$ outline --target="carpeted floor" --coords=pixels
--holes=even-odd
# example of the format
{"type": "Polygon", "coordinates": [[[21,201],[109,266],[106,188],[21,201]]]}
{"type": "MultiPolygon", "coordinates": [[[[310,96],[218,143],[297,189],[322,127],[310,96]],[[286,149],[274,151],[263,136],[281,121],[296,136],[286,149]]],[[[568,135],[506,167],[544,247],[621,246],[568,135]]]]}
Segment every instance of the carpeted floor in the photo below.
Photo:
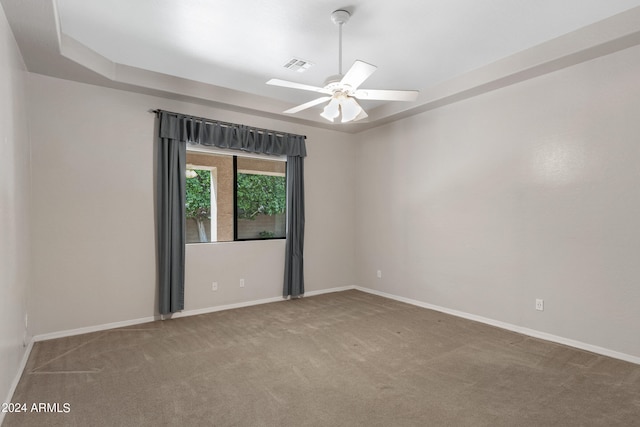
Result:
{"type": "Polygon", "coordinates": [[[8,413],[2,426],[467,426],[640,426],[640,366],[528,337],[497,328],[356,291],[347,291],[112,330],[36,343],[12,402],[27,404],[28,413],[8,413]],[[33,403],[58,403],[60,412],[30,412],[33,403]]]}

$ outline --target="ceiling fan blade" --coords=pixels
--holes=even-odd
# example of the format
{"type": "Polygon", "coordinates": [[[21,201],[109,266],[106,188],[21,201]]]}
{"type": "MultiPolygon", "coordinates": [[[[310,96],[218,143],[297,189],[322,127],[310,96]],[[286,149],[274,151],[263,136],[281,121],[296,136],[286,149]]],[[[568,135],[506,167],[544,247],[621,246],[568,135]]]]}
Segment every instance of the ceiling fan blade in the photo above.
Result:
{"type": "Polygon", "coordinates": [[[330,95],[325,97],[321,97],[308,102],[297,106],[287,110],[283,113],[292,114],[296,113],[298,112],[309,108],[314,106],[331,99],[330,95]]]}
{"type": "Polygon", "coordinates": [[[298,89],[322,93],[331,94],[332,92],[320,87],[319,87],[293,82],[277,79],[272,79],[266,82],[267,84],[277,86],[290,88],[294,89],[298,89]]]}
{"type": "Polygon", "coordinates": [[[418,91],[392,90],[372,90],[363,89],[355,91],[354,95],[357,99],[368,100],[375,100],[398,101],[415,101],[417,98],[419,93],[418,91]]]}
{"type": "Polygon", "coordinates": [[[364,81],[376,71],[377,67],[375,66],[359,60],[356,60],[351,67],[343,77],[340,83],[345,85],[349,85],[354,90],[358,88],[364,81]]]}

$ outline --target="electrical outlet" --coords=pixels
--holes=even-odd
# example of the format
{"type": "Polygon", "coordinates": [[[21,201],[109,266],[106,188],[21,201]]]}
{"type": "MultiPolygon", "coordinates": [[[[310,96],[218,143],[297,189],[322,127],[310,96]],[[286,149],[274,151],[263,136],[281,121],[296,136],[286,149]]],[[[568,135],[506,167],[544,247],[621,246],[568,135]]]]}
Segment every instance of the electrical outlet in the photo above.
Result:
{"type": "Polygon", "coordinates": [[[240,279],[240,286],[241,288],[245,287],[245,281],[244,279],[240,279]]]}
{"type": "Polygon", "coordinates": [[[382,274],[381,270],[377,270],[377,278],[381,279],[382,278],[382,274]]]}
{"type": "Polygon", "coordinates": [[[218,282],[212,282],[212,286],[211,290],[213,291],[217,291],[218,289],[218,282]]]}
{"type": "Polygon", "coordinates": [[[536,299],[535,304],[535,309],[539,311],[543,311],[544,309],[544,300],[542,299],[536,299]]]}

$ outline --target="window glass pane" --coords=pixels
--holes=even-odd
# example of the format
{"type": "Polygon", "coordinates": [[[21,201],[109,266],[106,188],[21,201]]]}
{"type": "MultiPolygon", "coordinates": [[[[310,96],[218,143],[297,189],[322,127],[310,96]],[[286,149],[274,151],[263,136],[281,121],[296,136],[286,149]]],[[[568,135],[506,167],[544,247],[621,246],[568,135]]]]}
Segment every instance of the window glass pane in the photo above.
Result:
{"type": "Polygon", "coordinates": [[[285,212],[286,204],[286,181],[285,177],[286,163],[282,161],[276,161],[251,158],[237,157],[237,239],[253,239],[284,238],[286,231],[286,216],[285,212]]]}
{"type": "Polygon", "coordinates": [[[233,191],[233,156],[217,155],[187,151],[186,206],[186,243],[194,243],[225,241],[233,241],[234,196],[233,191]]]}
{"type": "Polygon", "coordinates": [[[195,168],[187,170],[186,189],[186,201],[185,208],[187,233],[186,231],[187,243],[198,242],[211,242],[211,171],[195,168]]]}

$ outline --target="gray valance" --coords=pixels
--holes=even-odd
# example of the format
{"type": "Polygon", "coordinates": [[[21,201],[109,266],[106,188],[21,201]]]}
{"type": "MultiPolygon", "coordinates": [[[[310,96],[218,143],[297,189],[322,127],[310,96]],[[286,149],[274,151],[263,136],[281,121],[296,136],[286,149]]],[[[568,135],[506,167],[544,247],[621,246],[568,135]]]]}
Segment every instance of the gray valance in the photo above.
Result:
{"type": "Polygon", "coordinates": [[[236,124],[220,122],[186,115],[158,110],[160,121],[160,137],[193,144],[228,149],[239,150],[247,152],[274,155],[282,155],[300,157],[306,157],[305,136],[278,132],[236,124]]]}

